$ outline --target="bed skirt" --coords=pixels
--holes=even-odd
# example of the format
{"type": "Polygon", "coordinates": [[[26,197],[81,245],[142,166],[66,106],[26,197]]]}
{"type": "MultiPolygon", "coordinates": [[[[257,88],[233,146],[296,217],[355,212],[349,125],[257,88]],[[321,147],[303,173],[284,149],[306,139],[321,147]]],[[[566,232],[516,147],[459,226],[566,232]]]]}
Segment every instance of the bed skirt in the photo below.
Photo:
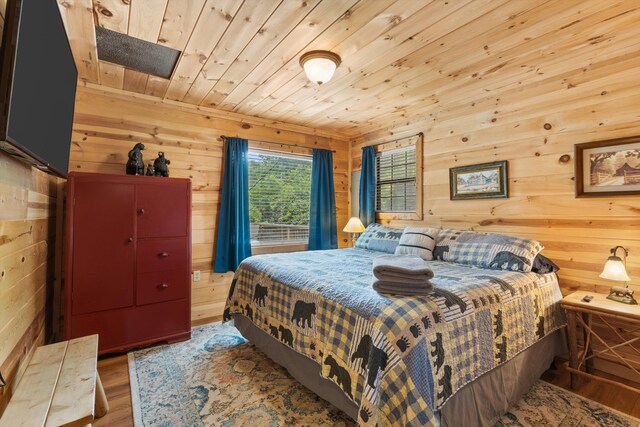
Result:
{"type": "MultiPolygon", "coordinates": [[[[509,407],[527,392],[532,385],[549,367],[556,355],[566,351],[566,342],[563,328],[550,334],[504,364],[481,376],[471,383],[461,389],[447,401],[438,414],[442,427],[455,427],[472,425],[481,426],[493,426],[496,420],[507,411],[509,407]]],[[[253,324],[246,316],[237,313],[232,315],[236,327],[242,335],[275,362],[286,368],[293,377],[306,387],[344,412],[354,420],[358,419],[358,406],[349,399],[338,385],[320,375],[321,366],[311,359],[296,352],[253,324]]]]}

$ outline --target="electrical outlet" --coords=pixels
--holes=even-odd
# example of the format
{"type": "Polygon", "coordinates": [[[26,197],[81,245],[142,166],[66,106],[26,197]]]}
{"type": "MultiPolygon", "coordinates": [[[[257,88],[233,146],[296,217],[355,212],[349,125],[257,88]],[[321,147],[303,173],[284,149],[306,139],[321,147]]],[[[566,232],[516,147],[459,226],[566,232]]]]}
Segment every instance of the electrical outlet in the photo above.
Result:
{"type": "Polygon", "coordinates": [[[197,271],[193,271],[193,281],[196,282],[200,281],[201,279],[201,273],[198,269],[197,271]]]}

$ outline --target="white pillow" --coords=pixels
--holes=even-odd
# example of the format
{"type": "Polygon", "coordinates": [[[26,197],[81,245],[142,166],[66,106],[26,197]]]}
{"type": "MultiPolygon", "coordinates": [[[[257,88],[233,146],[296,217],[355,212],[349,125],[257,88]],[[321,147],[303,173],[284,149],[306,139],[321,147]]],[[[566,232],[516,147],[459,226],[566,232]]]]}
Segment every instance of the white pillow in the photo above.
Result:
{"type": "Polygon", "coordinates": [[[433,260],[433,250],[435,246],[439,230],[437,229],[426,227],[406,227],[395,250],[395,254],[411,254],[419,256],[425,260],[433,260]]]}

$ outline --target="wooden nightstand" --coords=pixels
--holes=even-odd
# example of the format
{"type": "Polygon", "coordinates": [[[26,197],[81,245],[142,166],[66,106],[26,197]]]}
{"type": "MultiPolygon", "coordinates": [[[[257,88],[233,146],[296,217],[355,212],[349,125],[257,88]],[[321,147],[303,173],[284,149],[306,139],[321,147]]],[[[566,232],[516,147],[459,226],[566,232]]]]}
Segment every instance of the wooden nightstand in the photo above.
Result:
{"type": "Polygon", "coordinates": [[[640,335],[636,334],[640,329],[640,306],[621,303],[607,299],[605,294],[581,291],[566,296],[561,302],[561,306],[566,310],[570,359],[567,369],[571,374],[571,388],[576,388],[578,375],[604,382],[618,385],[639,393],[640,389],[613,380],[593,375],[593,358],[606,353],[614,356],[622,364],[640,376],[640,372],[631,364],[616,349],[625,346],[629,346],[640,355],[640,351],[633,344],[640,340],[640,335]],[[592,327],[593,316],[611,332],[611,336],[615,336],[620,341],[614,344],[596,333],[592,327]],[[623,336],[618,329],[611,325],[611,321],[621,321],[633,328],[626,334],[634,337],[628,338],[623,336]],[[584,336],[584,345],[582,350],[578,351],[578,325],[582,325],[584,336]],[[605,348],[594,352],[592,346],[594,339],[605,348]],[[594,297],[590,302],[586,302],[582,299],[588,295],[594,297]]]}

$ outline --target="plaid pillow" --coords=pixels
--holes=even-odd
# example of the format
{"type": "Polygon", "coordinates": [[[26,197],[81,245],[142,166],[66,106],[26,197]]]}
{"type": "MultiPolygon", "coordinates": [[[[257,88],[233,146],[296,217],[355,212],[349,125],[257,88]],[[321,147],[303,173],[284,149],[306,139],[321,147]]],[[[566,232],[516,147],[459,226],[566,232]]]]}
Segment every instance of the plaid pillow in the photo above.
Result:
{"type": "Polygon", "coordinates": [[[535,258],[544,247],[539,242],[507,235],[447,229],[442,229],[439,234],[433,254],[435,259],[457,263],[477,266],[482,268],[530,272],[535,258]]]}
{"type": "Polygon", "coordinates": [[[425,260],[433,260],[433,251],[436,239],[439,230],[437,229],[425,227],[406,227],[395,250],[395,254],[411,254],[416,255],[425,260]]]}
{"type": "Polygon", "coordinates": [[[393,254],[403,233],[403,229],[390,227],[375,223],[371,223],[360,236],[356,242],[355,247],[357,248],[373,250],[393,254]]]}

